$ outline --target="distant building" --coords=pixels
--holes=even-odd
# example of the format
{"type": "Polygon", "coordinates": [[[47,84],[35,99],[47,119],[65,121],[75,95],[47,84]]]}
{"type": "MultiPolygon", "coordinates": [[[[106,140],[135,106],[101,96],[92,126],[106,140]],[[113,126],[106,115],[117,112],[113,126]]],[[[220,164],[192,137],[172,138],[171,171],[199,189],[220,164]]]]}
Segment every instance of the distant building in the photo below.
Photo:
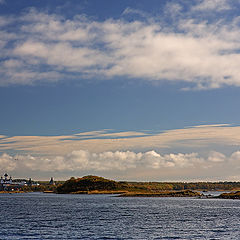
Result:
{"type": "Polygon", "coordinates": [[[1,184],[12,184],[12,179],[11,175],[9,179],[8,176],[8,175],[6,172],[4,175],[4,179],[1,175],[1,181],[0,179],[1,184]]]}
{"type": "Polygon", "coordinates": [[[0,184],[0,190],[7,190],[12,184],[12,179],[11,175],[8,179],[8,175],[6,172],[4,175],[4,179],[1,175],[0,184]]]}
{"type": "Polygon", "coordinates": [[[8,178],[9,175],[6,173],[5,172],[4,176],[1,176],[0,183],[0,191],[5,191],[18,190],[25,186],[38,186],[39,184],[35,182],[34,183],[30,177],[28,181],[24,179],[17,179],[13,180],[11,176],[8,178]]]}
{"type": "Polygon", "coordinates": [[[52,176],[49,182],[50,185],[55,185],[55,183],[53,179],[53,178],[52,176]]]}
{"type": "Polygon", "coordinates": [[[31,178],[29,178],[28,183],[29,186],[32,186],[33,183],[31,178]]]}

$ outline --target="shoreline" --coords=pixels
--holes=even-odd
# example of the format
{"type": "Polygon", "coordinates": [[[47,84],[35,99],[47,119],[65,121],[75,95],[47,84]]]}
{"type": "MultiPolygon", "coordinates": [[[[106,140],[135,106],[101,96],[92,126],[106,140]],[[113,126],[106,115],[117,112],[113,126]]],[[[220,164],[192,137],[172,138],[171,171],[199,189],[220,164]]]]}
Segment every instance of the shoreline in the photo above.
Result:
{"type": "MultiPolygon", "coordinates": [[[[138,192],[116,191],[99,191],[95,190],[93,191],[82,191],[67,193],[61,193],[64,194],[85,195],[114,195],[117,197],[130,198],[128,197],[139,198],[144,198],[142,197],[149,198],[153,197],[156,198],[165,198],[169,197],[172,198],[186,198],[207,199],[217,199],[240,200],[240,191],[225,192],[217,196],[211,195],[205,195],[199,192],[194,190],[173,191],[153,192],[138,192]]],[[[0,194],[17,194],[34,193],[33,191],[0,191],[0,194]]],[[[59,194],[59,193],[52,191],[38,191],[35,193],[55,194],[59,194]]]]}

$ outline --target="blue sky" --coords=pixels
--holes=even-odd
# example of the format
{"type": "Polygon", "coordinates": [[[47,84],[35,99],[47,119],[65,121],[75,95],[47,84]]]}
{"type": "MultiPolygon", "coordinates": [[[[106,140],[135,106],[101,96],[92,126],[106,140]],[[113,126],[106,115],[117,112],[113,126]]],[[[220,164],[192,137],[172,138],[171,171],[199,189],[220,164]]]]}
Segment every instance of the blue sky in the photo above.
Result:
{"type": "Polygon", "coordinates": [[[84,1],[30,1],[0,0],[0,154],[1,172],[7,171],[16,176],[23,177],[30,174],[32,178],[45,179],[51,176],[61,179],[88,174],[96,174],[116,179],[145,180],[239,180],[238,166],[240,162],[239,143],[239,125],[240,113],[238,109],[240,97],[240,53],[240,27],[239,14],[240,4],[236,1],[217,0],[179,1],[129,1],[94,0],[84,1]]]}

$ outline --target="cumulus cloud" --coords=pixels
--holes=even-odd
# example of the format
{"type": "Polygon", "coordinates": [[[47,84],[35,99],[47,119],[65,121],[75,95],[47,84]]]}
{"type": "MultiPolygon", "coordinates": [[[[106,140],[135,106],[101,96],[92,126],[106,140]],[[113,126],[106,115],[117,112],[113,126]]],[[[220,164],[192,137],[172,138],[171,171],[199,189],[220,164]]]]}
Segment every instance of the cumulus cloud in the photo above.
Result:
{"type": "Polygon", "coordinates": [[[209,156],[208,159],[210,162],[221,162],[225,161],[225,155],[221,153],[214,151],[212,151],[209,156]]]}
{"type": "Polygon", "coordinates": [[[233,166],[234,165],[237,170],[239,170],[240,168],[240,151],[237,151],[235,152],[231,155],[230,162],[233,166]]]}
{"type": "Polygon", "coordinates": [[[171,154],[161,155],[155,151],[141,152],[137,153],[130,151],[124,151],[93,153],[83,150],[76,150],[65,156],[45,157],[36,157],[29,155],[21,155],[11,156],[5,153],[0,156],[0,163],[2,167],[6,166],[6,171],[10,171],[20,169],[28,169],[34,171],[74,171],[82,170],[105,171],[112,171],[116,170],[121,171],[129,169],[145,169],[178,168],[194,167],[197,164],[204,163],[203,159],[199,157],[197,153],[185,154],[180,153],[178,154],[171,154]]]}
{"type": "Polygon", "coordinates": [[[137,179],[141,180],[145,179],[168,180],[222,180],[237,179],[240,163],[240,151],[236,151],[240,145],[240,128],[237,126],[234,127],[224,124],[218,125],[208,125],[167,131],[159,134],[143,134],[140,132],[123,132],[117,133],[107,130],[89,132],[63,136],[17,136],[9,137],[4,135],[0,136],[0,164],[2,172],[6,171],[15,176],[22,176],[29,175],[41,177],[50,175],[67,178],[73,175],[77,176],[89,174],[98,174],[113,178],[117,175],[123,179],[137,179]]]}
{"type": "Polygon", "coordinates": [[[63,156],[42,157],[30,155],[16,155],[14,156],[4,153],[0,157],[1,171],[7,171],[16,175],[24,171],[30,175],[37,172],[40,175],[45,173],[57,175],[65,174],[66,175],[71,176],[72,173],[77,174],[84,174],[89,173],[109,175],[116,172],[119,176],[128,173],[128,178],[133,178],[141,172],[141,176],[146,176],[149,172],[158,176],[163,176],[168,179],[169,176],[176,179],[185,178],[190,179],[197,179],[201,177],[205,179],[213,179],[213,176],[217,174],[217,180],[228,179],[235,175],[235,179],[239,180],[239,176],[237,176],[239,170],[240,156],[240,152],[236,151],[229,156],[226,156],[219,152],[210,152],[208,157],[204,158],[197,153],[181,153],[161,154],[153,150],[145,152],[121,151],[110,151],[98,153],[91,152],[84,150],[75,150],[63,156]]]}
{"type": "Polygon", "coordinates": [[[0,157],[0,165],[3,166],[4,166],[4,170],[8,171],[12,171],[16,169],[17,164],[14,158],[11,156],[5,153],[3,153],[0,157]]]}
{"type": "Polygon", "coordinates": [[[8,21],[7,17],[0,17],[1,32],[0,37],[1,55],[0,70],[1,76],[0,85],[17,84],[35,84],[41,81],[55,81],[73,79],[85,79],[95,77],[102,78],[113,78],[117,76],[142,79],[149,81],[180,81],[186,84],[185,90],[194,87],[198,89],[217,88],[227,85],[240,86],[239,53],[239,29],[238,18],[234,17],[230,20],[219,16],[214,20],[203,19],[194,14],[195,10],[214,9],[222,10],[227,8],[227,1],[221,0],[202,1],[198,4],[186,14],[179,14],[183,8],[181,4],[168,4],[164,10],[177,19],[171,25],[162,17],[151,17],[150,21],[144,20],[127,21],[124,16],[130,13],[137,13],[143,16],[143,12],[129,8],[125,9],[121,19],[108,19],[104,21],[93,21],[90,17],[83,15],[77,15],[71,19],[55,14],[50,14],[33,9],[22,15],[8,21]],[[12,24],[9,29],[6,24],[12,24]]]}

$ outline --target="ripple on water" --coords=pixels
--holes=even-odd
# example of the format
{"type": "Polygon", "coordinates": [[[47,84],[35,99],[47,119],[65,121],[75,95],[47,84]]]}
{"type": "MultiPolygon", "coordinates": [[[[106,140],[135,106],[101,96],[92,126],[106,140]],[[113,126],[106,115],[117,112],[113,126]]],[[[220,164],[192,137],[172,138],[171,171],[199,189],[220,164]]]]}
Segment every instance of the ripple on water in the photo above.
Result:
{"type": "Polygon", "coordinates": [[[237,239],[240,234],[239,226],[240,222],[239,218],[240,212],[240,201],[205,199],[175,198],[117,198],[113,196],[103,195],[68,195],[42,194],[21,194],[1,195],[0,200],[1,206],[0,211],[1,217],[0,240],[11,239],[11,240],[32,239],[101,239],[204,239],[237,239]]]}

